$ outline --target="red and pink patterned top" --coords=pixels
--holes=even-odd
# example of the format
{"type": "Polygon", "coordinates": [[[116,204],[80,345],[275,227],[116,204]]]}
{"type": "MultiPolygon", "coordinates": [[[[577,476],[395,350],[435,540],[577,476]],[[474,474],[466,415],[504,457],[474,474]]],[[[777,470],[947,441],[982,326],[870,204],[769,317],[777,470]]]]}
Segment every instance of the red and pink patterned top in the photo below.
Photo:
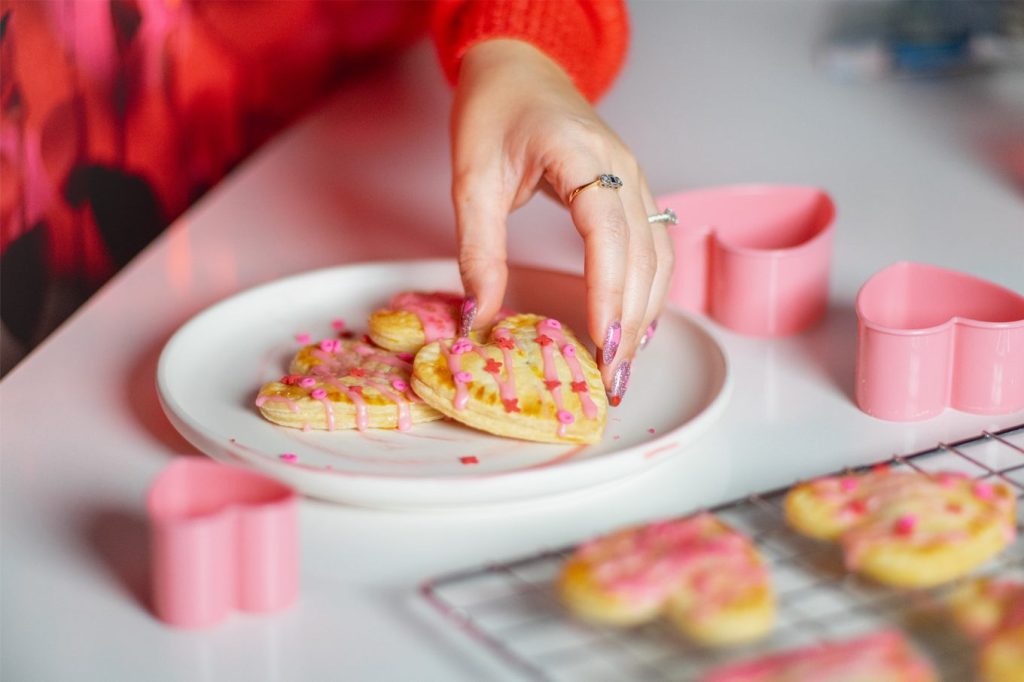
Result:
{"type": "Polygon", "coordinates": [[[430,3],[411,0],[307,0],[235,2],[212,0],[0,0],[0,251],[6,259],[13,244],[35,234],[40,268],[53,277],[76,278],[96,286],[125,263],[169,222],[249,153],[318,100],[337,82],[408,45],[430,29],[446,74],[454,82],[461,56],[475,43],[491,37],[512,37],[531,42],[562,64],[591,100],[608,88],[624,59],[628,33],[624,0],[439,0],[430,3]]]}

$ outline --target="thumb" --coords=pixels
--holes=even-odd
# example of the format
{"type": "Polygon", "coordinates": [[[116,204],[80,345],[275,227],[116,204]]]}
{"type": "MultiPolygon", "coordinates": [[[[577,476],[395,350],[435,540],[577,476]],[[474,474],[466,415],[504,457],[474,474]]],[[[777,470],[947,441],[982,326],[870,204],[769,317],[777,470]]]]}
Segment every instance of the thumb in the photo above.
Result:
{"type": "Polygon", "coordinates": [[[507,218],[511,203],[506,199],[500,179],[494,173],[460,172],[453,183],[453,197],[455,210],[459,267],[467,300],[463,308],[463,316],[460,334],[489,323],[501,307],[507,283],[507,218]]]}

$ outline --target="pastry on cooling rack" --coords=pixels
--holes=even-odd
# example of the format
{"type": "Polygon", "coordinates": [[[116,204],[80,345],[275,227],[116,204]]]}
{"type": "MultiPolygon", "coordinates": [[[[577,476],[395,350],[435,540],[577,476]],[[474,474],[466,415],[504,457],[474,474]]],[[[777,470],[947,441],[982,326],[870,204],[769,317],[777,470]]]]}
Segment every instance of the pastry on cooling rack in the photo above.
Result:
{"type": "Polygon", "coordinates": [[[967,635],[979,642],[979,675],[984,682],[1020,682],[1024,677],[1024,582],[986,578],[971,581],[957,588],[949,597],[949,602],[954,619],[967,635]]]}
{"type": "Polygon", "coordinates": [[[785,514],[790,525],[800,533],[814,538],[841,543],[848,568],[886,584],[905,587],[931,587],[964,575],[1001,551],[1013,540],[1015,533],[1015,498],[1005,485],[976,480],[956,472],[928,474],[892,471],[888,466],[880,466],[867,473],[825,477],[798,485],[789,492],[785,501],[785,514]]]}
{"type": "Polygon", "coordinates": [[[896,631],[884,631],[848,641],[827,643],[772,655],[756,660],[724,667],[704,676],[701,682],[932,682],[939,679],[931,665],[910,646],[902,634],[896,631]]]}
{"type": "Polygon", "coordinates": [[[466,338],[433,342],[424,347],[416,354],[412,382],[415,392],[430,406],[461,423],[489,433],[526,440],[561,443],[594,443],[601,439],[607,416],[607,400],[597,365],[591,355],[570,330],[556,320],[536,315],[522,314],[505,318],[492,328],[487,341],[478,343],[466,338]]]}
{"type": "Polygon", "coordinates": [[[425,404],[411,391],[410,378],[413,357],[407,354],[385,351],[362,341],[342,339],[327,339],[317,344],[303,347],[291,362],[290,375],[263,385],[255,402],[262,415],[271,422],[293,428],[330,430],[355,428],[361,430],[372,428],[407,430],[412,424],[442,419],[442,415],[425,404]]]}
{"type": "Polygon", "coordinates": [[[590,622],[619,626],[630,626],[650,621],[664,614],[687,636],[703,645],[727,645],[753,640],[766,635],[775,623],[775,603],[766,567],[750,540],[709,513],[702,513],[687,518],[658,522],[622,530],[584,544],[566,562],[558,580],[558,590],[563,601],[574,614],[590,622]]]}
{"type": "Polygon", "coordinates": [[[416,353],[424,344],[443,339],[450,339],[457,336],[464,298],[458,294],[446,292],[423,292],[407,291],[394,295],[386,307],[372,313],[369,320],[369,337],[377,346],[394,351],[416,353]]]}

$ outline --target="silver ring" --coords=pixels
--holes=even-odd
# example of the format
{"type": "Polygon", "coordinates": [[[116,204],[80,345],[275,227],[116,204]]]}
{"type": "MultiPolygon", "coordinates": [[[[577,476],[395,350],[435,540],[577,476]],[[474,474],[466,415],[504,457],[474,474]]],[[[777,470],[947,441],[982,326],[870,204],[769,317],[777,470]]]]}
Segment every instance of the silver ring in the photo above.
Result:
{"type": "Polygon", "coordinates": [[[657,213],[648,217],[648,221],[650,224],[659,223],[667,223],[675,226],[678,222],[677,214],[670,208],[665,208],[659,213],[657,213]]]}

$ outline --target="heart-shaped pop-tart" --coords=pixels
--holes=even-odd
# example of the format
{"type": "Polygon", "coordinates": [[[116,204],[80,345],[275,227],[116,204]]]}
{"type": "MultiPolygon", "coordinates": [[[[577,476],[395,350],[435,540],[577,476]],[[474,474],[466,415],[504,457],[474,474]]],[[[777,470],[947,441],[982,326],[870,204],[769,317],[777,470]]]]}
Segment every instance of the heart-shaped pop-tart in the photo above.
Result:
{"type": "Polygon", "coordinates": [[[939,679],[931,664],[916,651],[898,630],[885,630],[846,641],[816,643],[810,646],[720,668],[702,677],[700,682],[934,682],[939,679]]]}
{"type": "Polygon", "coordinates": [[[958,588],[949,596],[948,601],[954,620],[967,635],[979,643],[978,659],[979,678],[987,682],[1020,682],[1024,669],[1024,582],[1005,579],[984,578],[968,582],[958,588]]]}
{"type": "Polygon", "coordinates": [[[708,512],[694,516],[625,529],[582,545],[565,564],[558,581],[558,589],[564,603],[577,615],[586,621],[617,626],[631,626],[651,621],[665,612],[684,634],[704,645],[725,645],[756,639],[768,633],[775,623],[775,604],[766,568],[750,540],[708,512]]]}
{"type": "Polygon", "coordinates": [[[413,424],[441,419],[443,415],[423,403],[410,387],[412,355],[386,351],[359,340],[339,339],[326,339],[317,344],[303,347],[292,361],[289,374],[276,381],[267,383],[260,390],[255,403],[263,416],[270,421],[286,427],[324,430],[377,428],[407,430],[413,424]]]}
{"type": "Polygon", "coordinates": [[[494,326],[486,343],[480,344],[466,338],[434,342],[423,347],[415,357],[412,381],[415,392],[430,406],[461,423],[492,434],[533,441],[548,442],[594,443],[601,439],[606,421],[608,405],[599,370],[593,358],[571,331],[556,320],[533,314],[521,314],[506,318],[494,326]]]}
{"type": "Polygon", "coordinates": [[[458,294],[447,292],[426,292],[406,291],[394,295],[386,307],[372,313],[369,320],[369,337],[379,347],[394,351],[414,353],[427,343],[456,337],[465,299],[458,294]]]}
{"type": "Polygon", "coordinates": [[[892,471],[888,466],[879,466],[867,473],[825,477],[798,485],[789,492],[785,501],[785,514],[790,525],[800,533],[818,539],[842,543],[847,568],[889,585],[918,588],[935,586],[962,576],[994,556],[1012,542],[1015,535],[1015,497],[1005,485],[975,480],[962,474],[945,472],[932,474],[892,471]]]}

